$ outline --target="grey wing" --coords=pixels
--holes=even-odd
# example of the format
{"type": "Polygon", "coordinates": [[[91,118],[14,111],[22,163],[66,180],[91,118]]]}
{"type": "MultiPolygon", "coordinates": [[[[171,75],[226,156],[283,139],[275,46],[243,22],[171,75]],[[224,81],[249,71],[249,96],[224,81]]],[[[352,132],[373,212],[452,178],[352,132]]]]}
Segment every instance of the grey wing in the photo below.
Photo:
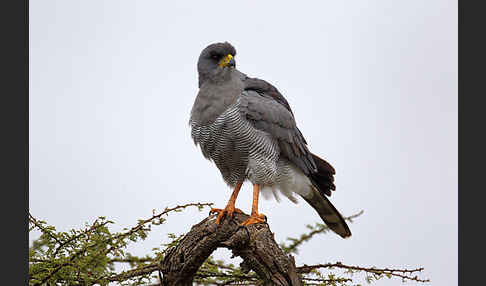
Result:
{"type": "Polygon", "coordinates": [[[275,138],[278,142],[281,154],[286,158],[293,163],[307,175],[317,172],[317,168],[312,156],[306,145],[306,141],[296,125],[294,117],[290,110],[270,96],[253,90],[244,90],[240,98],[240,112],[255,128],[266,132],[275,138]]]}

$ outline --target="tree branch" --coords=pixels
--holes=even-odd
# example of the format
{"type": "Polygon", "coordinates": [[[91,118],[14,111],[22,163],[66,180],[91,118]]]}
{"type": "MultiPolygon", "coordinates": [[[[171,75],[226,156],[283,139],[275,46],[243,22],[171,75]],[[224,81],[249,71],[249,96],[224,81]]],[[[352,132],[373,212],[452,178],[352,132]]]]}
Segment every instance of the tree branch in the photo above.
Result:
{"type": "Polygon", "coordinates": [[[365,272],[380,275],[385,275],[398,277],[404,280],[410,280],[420,282],[430,282],[430,279],[421,279],[416,276],[410,276],[414,273],[424,271],[424,268],[410,269],[395,269],[383,268],[383,269],[372,267],[367,268],[365,267],[353,266],[345,265],[339,262],[332,263],[313,265],[305,265],[297,268],[297,273],[308,273],[315,269],[324,268],[333,268],[333,267],[345,269],[365,272]]]}
{"type": "Polygon", "coordinates": [[[246,274],[252,269],[266,285],[290,286],[303,285],[301,278],[298,274],[293,257],[285,254],[275,241],[274,236],[270,230],[268,224],[255,224],[244,228],[239,225],[249,217],[245,214],[235,213],[233,220],[225,219],[221,225],[215,224],[216,214],[212,215],[192,227],[189,233],[185,235],[177,245],[169,250],[160,264],[160,269],[163,274],[162,285],[166,286],[179,285],[191,285],[198,269],[214,250],[220,247],[230,249],[234,256],[240,256],[243,260],[240,266],[246,274]]]}
{"type": "MultiPolygon", "coordinates": [[[[291,237],[286,239],[292,241],[292,243],[288,245],[283,244],[282,242],[281,246],[285,253],[292,253],[297,254],[297,249],[300,245],[309,240],[315,235],[320,233],[324,233],[330,230],[331,229],[327,226],[321,223],[317,223],[314,227],[309,225],[308,228],[312,229],[312,231],[306,234],[302,234],[299,238],[293,238],[291,237]]],[[[346,217],[344,217],[344,220],[347,221],[352,222],[354,218],[358,217],[364,213],[363,209],[361,211],[353,215],[346,217]]]]}

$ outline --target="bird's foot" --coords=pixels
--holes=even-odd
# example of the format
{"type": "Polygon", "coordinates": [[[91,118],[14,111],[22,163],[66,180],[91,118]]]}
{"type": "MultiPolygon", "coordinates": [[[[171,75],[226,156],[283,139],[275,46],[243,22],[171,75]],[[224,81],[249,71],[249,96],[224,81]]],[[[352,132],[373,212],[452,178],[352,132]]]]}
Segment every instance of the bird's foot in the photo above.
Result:
{"type": "Polygon", "coordinates": [[[256,213],[258,214],[251,214],[251,215],[246,221],[241,224],[241,226],[247,226],[252,224],[261,223],[266,223],[266,217],[264,214],[260,214],[256,213]]]}
{"type": "Polygon", "coordinates": [[[233,214],[236,212],[237,213],[244,213],[239,209],[234,207],[234,205],[228,205],[224,208],[226,209],[222,209],[212,208],[209,213],[211,214],[216,213],[218,213],[218,215],[216,219],[216,224],[221,224],[221,223],[225,216],[226,216],[230,219],[233,218],[233,214]]]}

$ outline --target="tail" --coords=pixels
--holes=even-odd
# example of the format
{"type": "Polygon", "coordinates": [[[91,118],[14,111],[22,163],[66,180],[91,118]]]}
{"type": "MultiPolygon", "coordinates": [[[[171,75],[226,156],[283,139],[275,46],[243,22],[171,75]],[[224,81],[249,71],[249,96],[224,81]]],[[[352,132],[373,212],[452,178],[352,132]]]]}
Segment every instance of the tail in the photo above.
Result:
{"type": "Polygon", "coordinates": [[[344,238],[351,236],[351,232],[345,221],[341,215],[328,199],[326,196],[331,196],[331,190],[335,190],[334,179],[335,170],[331,165],[324,160],[313,154],[312,155],[317,166],[318,172],[314,174],[310,174],[309,178],[315,188],[305,196],[302,196],[306,202],[310,204],[317,212],[326,225],[337,234],[344,238]]]}

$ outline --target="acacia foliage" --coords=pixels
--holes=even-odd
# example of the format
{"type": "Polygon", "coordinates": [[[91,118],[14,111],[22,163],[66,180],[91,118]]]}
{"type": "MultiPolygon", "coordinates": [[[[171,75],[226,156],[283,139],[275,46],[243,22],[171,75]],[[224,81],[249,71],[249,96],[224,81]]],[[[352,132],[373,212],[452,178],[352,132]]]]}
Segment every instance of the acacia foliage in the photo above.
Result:
{"type": "MultiPolygon", "coordinates": [[[[164,223],[170,214],[182,211],[187,208],[194,207],[201,211],[206,207],[210,207],[212,203],[190,203],[170,208],[166,208],[158,214],[154,213],[150,218],[139,220],[136,225],[118,232],[112,232],[109,226],[115,223],[105,217],[98,217],[93,223],[85,223],[85,227],[80,229],[72,229],[66,232],[57,231],[55,227],[29,214],[29,231],[38,230],[42,233],[31,245],[29,251],[29,285],[157,285],[160,278],[158,269],[159,263],[170,248],[174,247],[184,235],[168,234],[169,242],[153,248],[152,252],[143,257],[131,255],[127,250],[128,245],[145,239],[153,227],[164,223]],[[116,271],[115,263],[125,263],[129,265],[130,270],[116,271]]],[[[314,265],[304,265],[296,268],[306,285],[358,285],[353,280],[356,273],[362,274],[369,283],[385,277],[396,278],[406,281],[429,282],[429,280],[419,278],[416,274],[424,269],[396,269],[345,265],[339,262],[314,265]]],[[[194,279],[195,283],[201,285],[257,285],[261,282],[255,273],[243,271],[239,266],[219,260],[210,256],[199,269],[194,279]]],[[[308,232],[295,237],[291,237],[279,244],[284,252],[297,254],[299,247],[316,235],[328,233],[329,228],[320,222],[313,225],[307,225],[308,232]]],[[[344,219],[350,222],[361,215],[362,211],[344,219]]]]}

